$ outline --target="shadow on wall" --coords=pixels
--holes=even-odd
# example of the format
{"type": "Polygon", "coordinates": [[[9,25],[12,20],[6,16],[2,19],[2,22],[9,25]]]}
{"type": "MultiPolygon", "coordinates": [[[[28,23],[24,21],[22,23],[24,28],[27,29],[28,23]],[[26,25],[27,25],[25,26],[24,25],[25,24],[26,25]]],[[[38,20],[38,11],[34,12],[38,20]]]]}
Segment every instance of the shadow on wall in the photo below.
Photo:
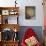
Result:
{"type": "Polygon", "coordinates": [[[21,26],[20,29],[19,33],[19,37],[20,41],[21,41],[23,37],[25,32],[28,28],[32,28],[34,31],[35,32],[36,32],[38,38],[41,43],[43,43],[43,33],[42,26],[21,26]]]}

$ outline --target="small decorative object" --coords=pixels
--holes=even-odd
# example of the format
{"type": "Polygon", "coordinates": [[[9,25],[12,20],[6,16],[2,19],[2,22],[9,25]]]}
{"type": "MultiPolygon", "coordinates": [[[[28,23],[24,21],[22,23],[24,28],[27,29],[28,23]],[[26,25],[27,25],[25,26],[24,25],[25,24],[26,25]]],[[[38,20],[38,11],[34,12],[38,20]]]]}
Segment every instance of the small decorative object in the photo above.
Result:
{"type": "Polygon", "coordinates": [[[5,16],[4,14],[2,21],[3,24],[8,24],[8,16],[5,16]]]}
{"type": "Polygon", "coordinates": [[[15,28],[12,30],[15,32],[17,32],[17,29],[15,28]]]}
{"type": "Polygon", "coordinates": [[[17,3],[16,1],[18,0],[15,0],[15,8],[17,3]]]}
{"type": "Polygon", "coordinates": [[[0,42],[1,40],[1,31],[0,33],[0,42]]]}
{"type": "Polygon", "coordinates": [[[17,40],[18,40],[18,33],[16,28],[14,26],[13,32],[14,30],[14,36],[13,39],[14,37],[14,41],[17,40]]]}
{"type": "Polygon", "coordinates": [[[33,36],[25,40],[25,42],[27,45],[28,46],[35,46],[38,42],[38,40],[33,36]]]}
{"type": "Polygon", "coordinates": [[[9,15],[9,10],[2,10],[2,15],[9,15]]]}
{"type": "Polygon", "coordinates": [[[1,16],[2,12],[0,9],[0,14],[1,16]]]}
{"type": "Polygon", "coordinates": [[[35,17],[35,7],[33,6],[26,6],[25,9],[25,18],[28,19],[34,19],[35,17]]]}
{"type": "Polygon", "coordinates": [[[8,24],[8,19],[9,18],[5,19],[5,24],[8,24]]]}
{"type": "Polygon", "coordinates": [[[16,15],[18,13],[14,10],[10,10],[10,15],[16,15]]]}
{"type": "Polygon", "coordinates": [[[5,28],[2,33],[3,33],[2,36],[2,40],[7,41],[12,39],[12,30],[8,28],[5,28]]]}
{"type": "Polygon", "coordinates": [[[10,10],[10,15],[13,15],[14,14],[14,10],[10,10]]]}
{"type": "Polygon", "coordinates": [[[0,16],[0,25],[1,23],[1,14],[0,16]]]}
{"type": "Polygon", "coordinates": [[[13,37],[14,41],[17,40],[18,40],[18,32],[14,32],[14,36],[13,37]]]}
{"type": "Polygon", "coordinates": [[[14,33],[14,38],[13,36],[15,42],[16,38],[16,33],[14,33]]]}

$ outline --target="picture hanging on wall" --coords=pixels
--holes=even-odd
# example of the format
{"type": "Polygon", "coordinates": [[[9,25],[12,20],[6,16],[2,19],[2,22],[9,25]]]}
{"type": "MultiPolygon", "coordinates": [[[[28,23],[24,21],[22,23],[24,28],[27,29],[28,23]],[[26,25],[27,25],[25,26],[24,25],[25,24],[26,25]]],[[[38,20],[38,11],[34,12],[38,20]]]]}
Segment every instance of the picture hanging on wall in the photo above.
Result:
{"type": "Polygon", "coordinates": [[[35,19],[36,15],[35,17],[35,6],[25,6],[25,19],[35,19]]]}

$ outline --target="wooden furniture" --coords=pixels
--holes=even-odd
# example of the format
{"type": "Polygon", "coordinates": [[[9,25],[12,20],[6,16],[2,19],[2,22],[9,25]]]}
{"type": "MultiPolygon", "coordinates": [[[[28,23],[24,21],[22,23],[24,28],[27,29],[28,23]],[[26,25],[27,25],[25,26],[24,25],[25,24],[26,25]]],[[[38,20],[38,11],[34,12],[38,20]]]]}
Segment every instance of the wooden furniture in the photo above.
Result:
{"type": "Polygon", "coordinates": [[[2,42],[0,40],[0,46],[2,46],[2,42]]]}
{"type": "Polygon", "coordinates": [[[19,12],[19,7],[0,7],[0,19],[1,17],[0,21],[1,19],[1,24],[6,24],[7,23],[8,25],[8,17],[12,16],[13,18],[13,16],[16,17],[17,15],[17,25],[18,23],[19,12]]]}
{"type": "Polygon", "coordinates": [[[17,24],[0,24],[0,29],[2,33],[3,29],[8,28],[12,29],[14,32],[14,29],[18,30],[15,32],[18,32],[20,28],[21,27],[17,24]]]}
{"type": "Polygon", "coordinates": [[[6,42],[2,42],[3,46],[18,46],[18,41],[4,41],[6,42]]]}
{"type": "MultiPolygon", "coordinates": [[[[10,29],[15,33],[19,31],[20,27],[18,23],[19,13],[19,7],[0,7],[0,27],[1,37],[0,46],[18,46],[19,40],[20,39],[16,40],[17,39],[13,40],[12,39],[7,41],[3,39],[2,41],[3,36],[2,38],[2,32],[6,32],[4,30],[8,31],[6,29],[10,30],[8,29],[10,29]],[[15,22],[16,23],[12,23],[10,20],[11,23],[8,22],[9,17],[15,17],[16,19],[16,20],[13,18],[11,18],[15,20],[11,20],[15,22]]],[[[15,36],[14,35],[14,37],[15,37],[15,36]]]]}
{"type": "Polygon", "coordinates": [[[44,27],[44,46],[46,46],[46,27],[44,27]]]}

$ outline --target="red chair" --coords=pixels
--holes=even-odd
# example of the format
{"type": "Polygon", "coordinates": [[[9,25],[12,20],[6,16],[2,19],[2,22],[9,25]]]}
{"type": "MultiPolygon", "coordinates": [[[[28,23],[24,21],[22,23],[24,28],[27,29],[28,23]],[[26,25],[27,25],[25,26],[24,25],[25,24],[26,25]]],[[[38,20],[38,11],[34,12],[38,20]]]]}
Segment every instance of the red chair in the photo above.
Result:
{"type": "MultiPolygon", "coordinates": [[[[25,33],[24,37],[22,39],[21,46],[27,46],[25,42],[26,38],[27,40],[28,38],[34,36],[37,40],[37,36],[36,33],[32,30],[34,29],[31,28],[27,29],[27,31],[25,33]]],[[[34,46],[41,46],[41,45],[38,40],[36,41],[38,41],[36,45],[34,46]]]]}

